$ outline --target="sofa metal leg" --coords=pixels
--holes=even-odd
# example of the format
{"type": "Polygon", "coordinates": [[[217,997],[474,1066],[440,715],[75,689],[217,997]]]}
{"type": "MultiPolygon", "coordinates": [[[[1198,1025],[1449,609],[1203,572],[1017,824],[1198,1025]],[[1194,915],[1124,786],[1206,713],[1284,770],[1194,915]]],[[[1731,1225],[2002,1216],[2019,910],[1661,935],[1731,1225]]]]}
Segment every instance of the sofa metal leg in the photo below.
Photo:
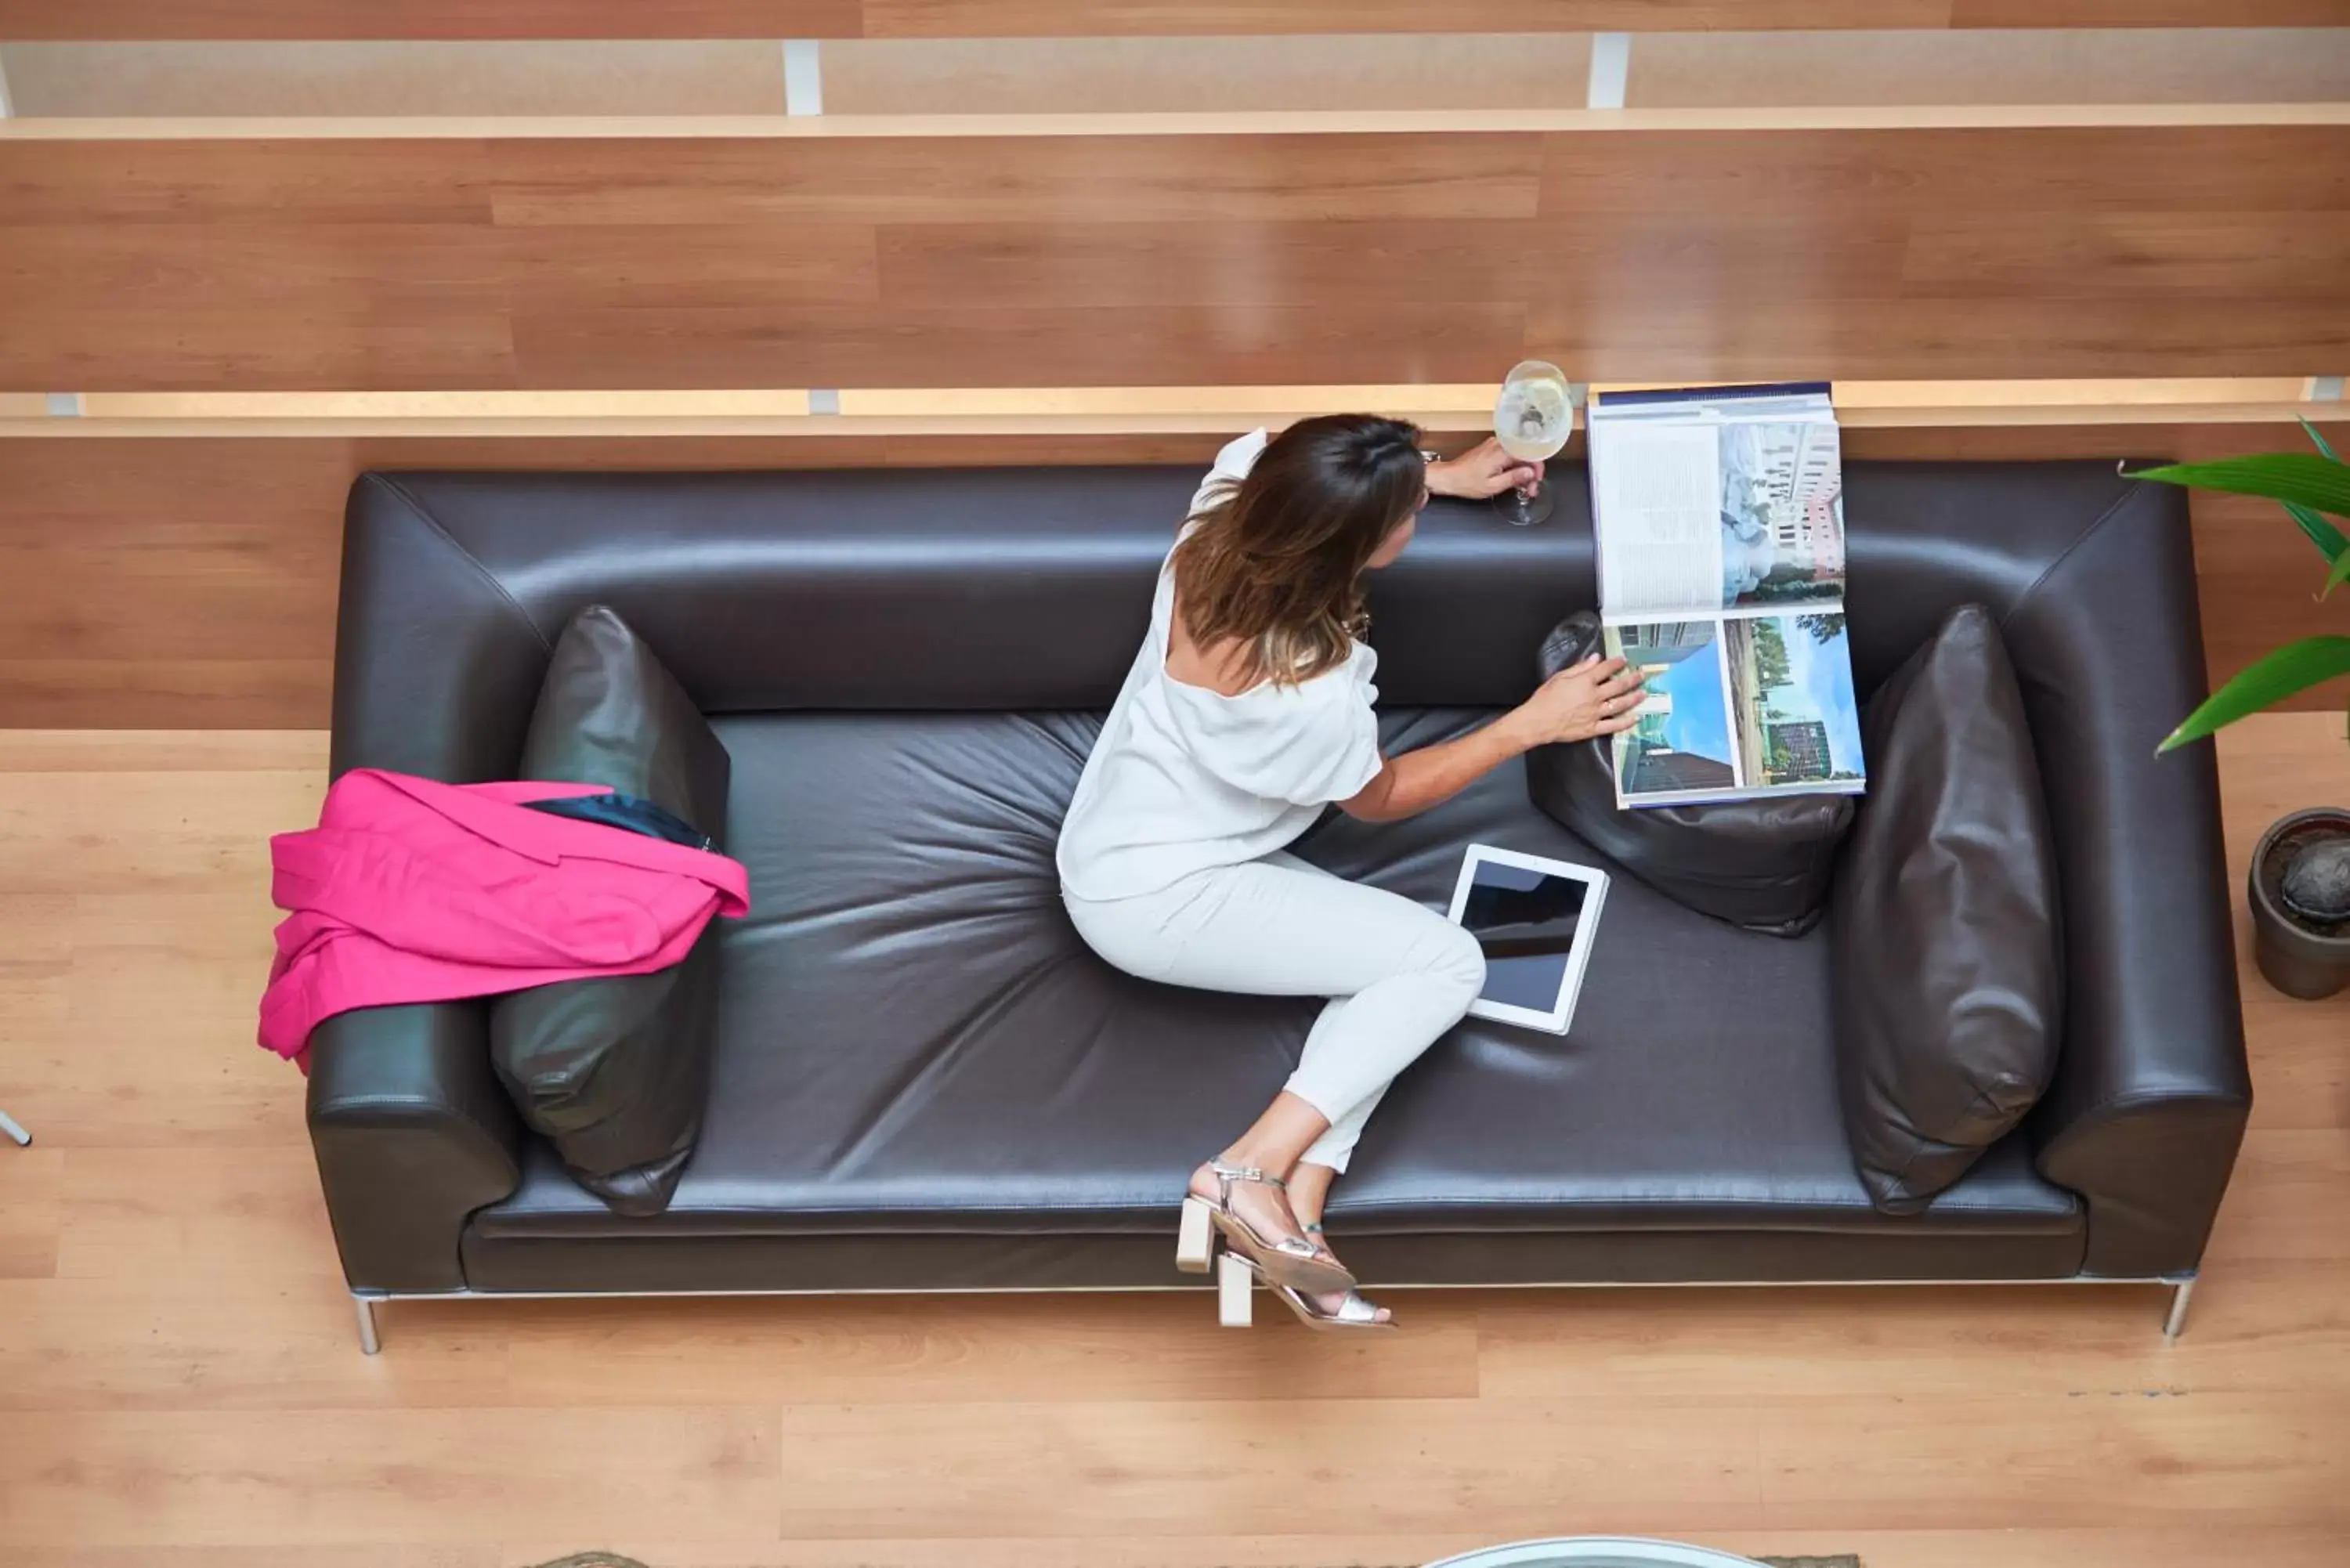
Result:
{"type": "Polygon", "coordinates": [[[380,1298],[354,1293],[352,1298],[356,1311],[359,1345],[363,1354],[373,1356],[380,1350],[380,1341],[377,1314],[380,1298]]]}
{"type": "Polygon", "coordinates": [[[2190,1276],[2175,1283],[2169,1309],[2163,1331],[2166,1341],[2175,1341],[2183,1330],[2186,1323],[2191,1299],[2197,1281],[2195,1277],[2190,1276]]]}

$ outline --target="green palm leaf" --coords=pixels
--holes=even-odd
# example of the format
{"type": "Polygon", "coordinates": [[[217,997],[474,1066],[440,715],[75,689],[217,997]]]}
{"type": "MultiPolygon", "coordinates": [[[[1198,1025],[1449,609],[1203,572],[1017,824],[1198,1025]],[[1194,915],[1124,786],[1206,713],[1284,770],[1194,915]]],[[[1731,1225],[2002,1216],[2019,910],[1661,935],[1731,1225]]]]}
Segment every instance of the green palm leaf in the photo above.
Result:
{"type": "Polygon", "coordinates": [[[2331,568],[2318,596],[2321,599],[2330,596],[2331,592],[2350,579],[2350,549],[2345,549],[2334,557],[2331,568]]]}
{"type": "Polygon", "coordinates": [[[2157,752],[2166,752],[2204,736],[2310,687],[2350,672],[2350,636],[2324,636],[2303,639],[2277,649],[2242,670],[2199,707],[2162,742],[2157,752]]]}
{"type": "Polygon", "coordinates": [[[2298,421],[2320,453],[2329,460],[2340,462],[2337,455],[2315,426],[2306,417],[2301,417],[2298,421]]]}
{"type": "MultiPolygon", "coordinates": [[[[2290,515],[2332,563],[2333,569],[2318,597],[2324,598],[2344,581],[2345,561],[2350,559],[2350,540],[2325,520],[2296,503],[2284,503],[2290,515]]],[[[2329,461],[2341,461],[2320,431],[2304,416],[2298,421],[2318,452],[2329,461]]]]}
{"type": "Polygon", "coordinates": [[[2284,502],[2283,505],[2298,525],[2329,561],[2337,565],[2343,560],[2350,557],[2350,540],[2331,523],[2315,512],[2297,503],[2284,502]]]}
{"type": "MultiPolygon", "coordinates": [[[[2270,498],[2335,516],[2350,517],[2350,467],[2316,454],[2293,452],[2263,454],[2195,463],[2168,465],[2126,475],[2133,478],[2270,498]]],[[[2334,542],[2330,548],[2321,540],[2330,560],[2345,545],[2342,535],[2329,527],[2334,542]]]]}

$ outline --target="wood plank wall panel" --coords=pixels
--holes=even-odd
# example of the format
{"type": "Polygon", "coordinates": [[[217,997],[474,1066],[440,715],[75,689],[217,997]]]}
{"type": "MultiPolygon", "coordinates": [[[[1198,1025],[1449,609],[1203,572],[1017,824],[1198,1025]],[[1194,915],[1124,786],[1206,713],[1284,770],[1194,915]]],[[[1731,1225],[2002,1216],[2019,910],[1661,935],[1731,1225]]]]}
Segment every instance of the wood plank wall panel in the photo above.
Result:
{"type": "MultiPolygon", "coordinates": [[[[0,728],[307,728],[327,724],[341,509],[349,481],[367,468],[601,470],[1177,462],[1205,463],[1222,438],[1214,435],[1026,437],[186,439],[31,438],[0,440],[0,728]]],[[[2343,607],[2313,600],[2320,573],[2314,552],[2283,517],[2264,503],[2198,495],[2194,504],[2206,647],[2217,680],[2286,638],[2344,628],[2343,607]]],[[[1846,431],[1846,450],[1856,458],[2199,457],[2300,446],[2294,426],[2213,426],[1846,431]]],[[[2340,687],[2297,705],[2340,704],[2340,687]]]]}
{"type": "Polygon", "coordinates": [[[0,141],[0,390],[1076,385],[1471,381],[1533,351],[1590,380],[1804,376],[1883,379],[2314,374],[2350,361],[2350,125],[1887,130],[534,140],[0,141]]]}
{"type": "Polygon", "coordinates": [[[1954,0],[1458,0],[1433,7],[1418,0],[1359,0],[1338,5],[1325,0],[864,0],[865,26],[868,36],[963,36],[1378,32],[1517,32],[1743,27],[1753,28],[1948,27],[1954,0]]]}
{"type": "Polygon", "coordinates": [[[821,49],[824,102],[829,115],[886,114],[1376,111],[1408,109],[1503,110],[1513,109],[1583,109],[1587,98],[1591,35],[1565,32],[1495,34],[1375,34],[1190,37],[1176,41],[1143,36],[827,40],[821,49]]]}
{"type": "Polygon", "coordinates": [[[2238,8],[2207,0],[1952,0],[1950,26],[1975,28],[2063,26],[2339,26],[2350,22],[2341,0],[2258,0],[2238,8]]]}
{"type": "Polygon", "coordinates": [[[2345,22],[2339,0],[1461,0],[1433,6],[1418,0],[1360,0],[1343,5],[1325,0],[864,0],[866,36],[1085,36],[1123,32],[1140,35],[1350,31],[1447,32],[1755,30],[1820,28],[2322,26],[2345,22]]]}
{"type": "Polygon", "coordinates": [[[341,117],[451,115],[570,116],[775,115],[785,111],[783,51],[774,39],[202,41],[10,42],[0,46],[13,113],[19,118],[341,117]]]}
{"type": "MultiPolygon", "coordinates": [[[[1640,38],[1630,51],[1626,102],[1632,109],[1877,105],[1898,107],[1953,104],[2092,104],[2333,102],[2350,98],[2350,26],[2298,28],[1949,30],[1659,33],[1640,38]]],[[[1042,47],[996,43],[994,48],[1042,47]]]]}
{"type": "Polygon", "coordinates": [[[1461,0],[1439,7],[1416,0],[0,0],[0,39],[1004,36],[1159,36],[1298,33],[2183,26],[2318,26],[2343,22],[2338,0],[1461,0]]]}
{"type": "MultiPolygon", "coordinates": [[[[1194,37],[903,38],[827,41],[820,53],[827,114],[1100,113],[1299,110],[1582,109],[1586,101],[1591,35],[1517,33],[1194,37]]],[[[2350,26],[2311,28],[1689,31],[1645,33],[1630,47],[1627,103],[1633,109],[1822,106],[2239,104],[2338,101],[2350,97],[2350,26]]],[[[6,57],[21,115],[43,84],[25,68],[41,46],[15,46],[6,57]]],[[[184,53],[204,46],[53,46],[101,55],[111,49],[184,53]]],[[[241,113],[224,92],[210,113],[241,113]]],[[[369,55],[382,46],[338,46],[369,55]]]]}
{"type": "Polygon", "coordinates": [[[0,38],[30,40],[172,39],[288,39],[840,37],[861,34],[863,6],[857,0],[0,0],[0,38]]]}

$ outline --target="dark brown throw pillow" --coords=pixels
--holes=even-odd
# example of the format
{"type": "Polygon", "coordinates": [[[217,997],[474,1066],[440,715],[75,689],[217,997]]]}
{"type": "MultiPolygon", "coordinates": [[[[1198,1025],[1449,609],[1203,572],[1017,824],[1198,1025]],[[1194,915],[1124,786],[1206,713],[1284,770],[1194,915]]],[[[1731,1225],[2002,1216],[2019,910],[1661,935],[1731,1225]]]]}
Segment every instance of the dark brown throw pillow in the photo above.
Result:
{"type": "MultiPolygon", "coordinates": [[[[1811,930],[1822,916],[1837,848],[1855,815],[1854,797],[1838,794],[1786,795],[1751,801],[1624,809],[1617,806],[1607,741],[1536,747],[1526,758],[1529,795],[1536,807],[1648,885],[1693,910],[1765,934],[1794,938],[1811,930]]],[[[1601,624],[1597,615],[1583,612],[1568,618],[1545,639],[1537,659],[1538,676],[1545,680],[1600,648],[1601,624]]]]}
{"type": "Polygon", "coordinates": [[[1870,789],[1838,866],[1832,902],[1832,978],[1839,1081],[1846,1124],[1862,1181],[1877,1209],[1897,1215],[1919,1211],[2022,1121],[2049,1084],[2059,1051],[2063,995],[2055,863],[2038,769],[2018,683],[1991,613],[1971,604],[1956,609],[1865,706],[1862,724],[1870,789]]]}
{"type": "MultiPolygon", "coordinates": [[[[496,1069],[527,1125],[549,1139],[577,1180],[619,1213],[657,1214],[667,1207],[698,1138],[707,1093],[713,1039],[717,923],[713,922],[681,963],[654,973],[549,984],[500,997],[491,1009],[492,1050],[496,1069]]],[[[667,669],[612,609],[594,605],[575,615],[558,640],[533,717],[518,771],[525,779],[597,784],[654,803],[722,844],[732,763],[721,742],[667,669]]]]}

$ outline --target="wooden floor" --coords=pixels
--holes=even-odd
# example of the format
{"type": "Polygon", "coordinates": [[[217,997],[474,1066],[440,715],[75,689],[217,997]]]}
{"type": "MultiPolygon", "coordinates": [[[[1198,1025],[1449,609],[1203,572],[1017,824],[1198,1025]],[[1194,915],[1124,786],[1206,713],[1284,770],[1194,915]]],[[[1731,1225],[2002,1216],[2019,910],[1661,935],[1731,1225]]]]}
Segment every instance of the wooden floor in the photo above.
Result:
{"type": "MultiPolygon", "coordinates": [[[[70,734],[0,732],[0,1103],[36,1131],[31,1149],[0,1147],[0,1563],[28,1568],[500,1568],[602,1545],[664,1568],[1408,1564],[1477,1543],[1552,1532],[1644,1532],[1774,1553],[1859,1552],[1870,1568],[2335,1568],[2350,1560],[2350,996],[2301,1005],[2246,981],[2260,1105],[2184,1341],[2162,1343],[2158,1291],[2062,1287],[1469,1293],[1399,1298],[1408,1330],[1376,1345],[1334,1344],[1284,1324],[1220,1333],[1206,1297],[393,1305],[382,1356],[358,1354],[302,1126],[299,1078],[251,1044],[252,1014],[268,944],[265,835],[308,820],[320,790],[324,738],[307,733],[70,734]]],[[[2350,796],[2340,714],[2267,717],[2223,737],[2231,854],[2285,808],[2350,796]]]]}

